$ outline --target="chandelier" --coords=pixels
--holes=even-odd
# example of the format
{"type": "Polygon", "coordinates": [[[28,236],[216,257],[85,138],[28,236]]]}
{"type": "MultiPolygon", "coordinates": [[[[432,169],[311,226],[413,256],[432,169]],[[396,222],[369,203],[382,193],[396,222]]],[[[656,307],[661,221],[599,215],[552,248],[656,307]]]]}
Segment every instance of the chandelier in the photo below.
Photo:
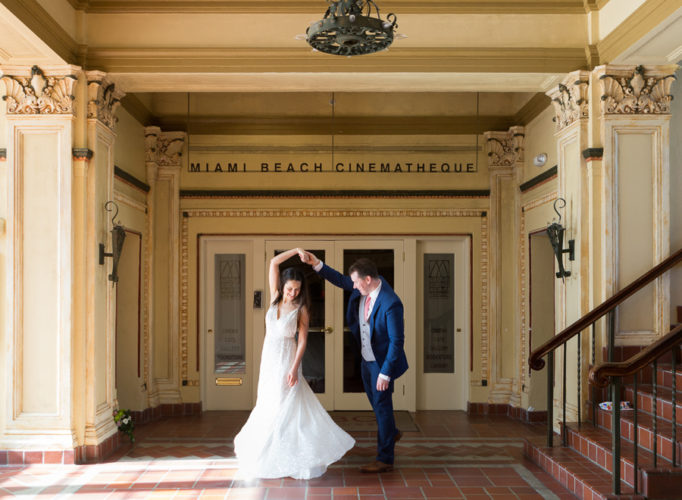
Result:
{"type": "Polygon", "coordinates": [[[337,1],[327,0],[330,5],[322,20],[314,22],[309,26],[306,32],[306,40],[316,50],[330,54],[344,56],[362,55],[376,52],[387,49],[394,40],[394,32],[397,27],[395,14],[387,14],[386,20],[382,20],[377,6],[373,0],[341,0],[337,1]]]}

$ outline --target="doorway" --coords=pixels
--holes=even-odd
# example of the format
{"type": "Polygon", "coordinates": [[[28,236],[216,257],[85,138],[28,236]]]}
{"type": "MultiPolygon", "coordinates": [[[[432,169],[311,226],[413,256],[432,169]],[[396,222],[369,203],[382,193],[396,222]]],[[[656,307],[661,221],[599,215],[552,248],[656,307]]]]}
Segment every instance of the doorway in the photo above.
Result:
{"type": "Polygon", "coordinates": [[[440,241],[417,241],[417,309],[418,313],[417,358],[417,410],[465,410],[467,406],[469,373],[467,349],[471,321],[470,308],[470,250],[471,240],[468,236],[440,241]]]}

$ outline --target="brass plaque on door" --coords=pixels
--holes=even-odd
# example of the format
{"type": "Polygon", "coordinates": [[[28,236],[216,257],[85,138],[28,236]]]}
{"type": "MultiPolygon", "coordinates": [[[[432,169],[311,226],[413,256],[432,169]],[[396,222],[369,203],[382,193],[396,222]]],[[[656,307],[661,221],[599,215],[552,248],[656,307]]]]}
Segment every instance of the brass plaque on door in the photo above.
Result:
{"type": "Polygon", "coordinates": [[[215,382],[217,386],[238,386],[242,385],[243,381],[243,379],[238,377],[220,377],[215,379],[215,382]]]}

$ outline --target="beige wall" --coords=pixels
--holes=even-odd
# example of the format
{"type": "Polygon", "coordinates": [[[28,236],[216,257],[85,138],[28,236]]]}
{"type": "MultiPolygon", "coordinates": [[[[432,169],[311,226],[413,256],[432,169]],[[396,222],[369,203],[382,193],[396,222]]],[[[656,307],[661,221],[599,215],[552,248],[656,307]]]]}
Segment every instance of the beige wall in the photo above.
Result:
{"type": "Polygon", "coordinates": [[[114,152],[114,157],[115,165],[133,176],[142,182],[146,182],[146,177],[144,135],[144,127],[134,118],[123,107],[119,107],[116,114],[118,121],[116,127],[116,133],[117,135],[114,152]]]}
{"type": "Polygon", "coordinates": [[[536,176],[557,165],[557,154],[555,134],[554,113],[553,107],[549,106],[526,126],[525,130],[526,134],[525,141],[525,158],[522,182],[528,181],[536,176]],[[533,158],[541,153],[545,153],[548,157],[546,164],[542,167],[538,168],[533,163],[533,158]]]}

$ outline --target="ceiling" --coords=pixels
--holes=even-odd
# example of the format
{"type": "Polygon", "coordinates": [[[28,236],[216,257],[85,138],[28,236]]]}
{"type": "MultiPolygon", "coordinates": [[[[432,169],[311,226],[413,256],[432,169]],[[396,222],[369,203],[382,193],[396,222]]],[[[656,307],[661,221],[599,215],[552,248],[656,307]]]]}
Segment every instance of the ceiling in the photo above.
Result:
{"type": "Polygon", "coordinates": [[[337,126],[354,121],[370,130],[414,129],[426,133],[445,128],[455,134],[526,122],[550,103],[544,95],[569,72],[606,62],[661,61],[682,53],[682,0],[627,0],[632,15],[627,15],[620,0],[376,0],[383,15],[393,11],[398,17],[398,33],[405,35],[384,53],[346,58],[314,52],[301,37],[309,23],[322,18],[328,3],[315,0],[0,0],[0,63],[6,72],[13,65],[48,65],[68,63],[104,71],[127,95],[123,105],[143,123],[180,128],[186,123],[188,93],[193,134],[208,130],[253,130],[279,130],[283,123],[293,124],[300,133],[329,130],[333,93],[337,126]],[[615,25],[608,34],[600,33],[595,19],[605,12],[615,25]]]}

